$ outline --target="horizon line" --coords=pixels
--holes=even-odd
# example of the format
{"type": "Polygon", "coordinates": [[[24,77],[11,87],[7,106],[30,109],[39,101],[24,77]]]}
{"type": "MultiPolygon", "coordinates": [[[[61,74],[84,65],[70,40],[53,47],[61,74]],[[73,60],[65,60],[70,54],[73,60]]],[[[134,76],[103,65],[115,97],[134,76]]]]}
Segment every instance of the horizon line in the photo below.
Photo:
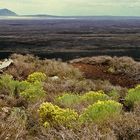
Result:
{"type": "Polygon", "coordinates": [[[15,13],[17,17],[18,16],[47,16],[62,17],[140,17],[140,15],[56,15],[44,13],[39,14],[41,13],[37,14],[38,13],[34,14],[19,14],[10,9],[6,8],[0,8],[0,10],[5,10],[3,9],[8,10],[15,13]]]}

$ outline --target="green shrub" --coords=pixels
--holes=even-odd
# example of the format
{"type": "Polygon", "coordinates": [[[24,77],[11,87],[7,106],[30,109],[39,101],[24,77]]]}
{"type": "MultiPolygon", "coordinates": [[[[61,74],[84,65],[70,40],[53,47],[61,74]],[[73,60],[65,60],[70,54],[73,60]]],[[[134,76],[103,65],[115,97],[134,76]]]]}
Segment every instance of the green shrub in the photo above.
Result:
{"type": "Polygon", "coordinates": [[[7,75],[2,75],[0,78],[0,93],[5,94],[12,95],[13,96],[15,92],[15,91],[19,86],[19,81],[13,80],[13,77],[10,75],[5,74],[7,75]]]}
{"type": "Polygon", "coordinates": [[[42,122],[44,126],[44,127],[55,126],[64,125],[62,126],[70,127],[72,126],[72,122],[76,121],[78,117],[78,115],[74,110],[66,109],[62,109],[57,106],[47,102],[42,104],[41,105],[39,109],[39,114],[42,122]]]}
{"type": "Polygon", "coordinates": [[[131,106],[133,106],[135,103],[140,102],[140,85],[139,85],[137,86],[136,87],[136,88],[129,89],[128,92],[127,96],[125,98],[126,105],[131,106]]]}
{"type": "Polygon", "coordinates": [[[106,94],[105,95],[103,91],[93,92],[95,91],[91,91],[85,94],[81,97],[81,100],[90,104],[92,104],[98,101],[102,101],[110,99],[109,98],[106,94]]]}
{"type": "Polygon", "coordinates": [[[56,102],[60,105],[66,107],[71,107],[77,104],[86,103],[86,105],[88,104],[92,104],[98,101],[100,101],[109,100],[109,96],[106,95],[106,93],[105,95],[103,91],[93,92],[95,91],[91,91],[83,95],[70,94],[66,93],[63,95],[56,98],[56,102]]]}
{"type": "Polygon", "coordinates": [[[35,81],[41,82],[45,81],[47,77],[46,74],[45,74],[41,72],[36,72],[32,73],[32,74],[28,76],[27,81],[30,82],[37,82],[35,81]]]}
{"type": "Polygon", "coordinates": [[[119,103],[112,100],[107,100],[109,101],[98,101],[98,102],[94,104],[89,106],[80,117],[80,121],[81,123],[90,122],[101,123],[111,118],[117,117],[120,113],[122,109],[122,105],[119,103]]]}
{"type": "Polygon", "coordinates": [[[76,104],[80,101],[80,96],[78,95],[71,94],[65,93],[64,95],[57,97],[56,101],[59,105],[67,107],[70,107],[76,104]]]}
{"type": "Polygon", "coordinates": [[[25,80],[26,81],[21,81],[19,84],[19,92],[22,92],[30,87],[31,83],[25,80]]]}
{"type": "Polygon", "coordinates": [[[35,101],[45,96],[46,95],[42,85],[42,83],[38,82],[33,83],[29,83],[25,81],[26,82],[22,82],[21,86],[22,84],[23,88],[22,86],[20,90],[24,90],[20,93],[20,95],[30,101],[35,101]]]}
{"type": "Polygon", "coordinates": [[[2,75],[0,81],[0,93],[5,94],[11,95],[13,96],[18,94],[23,97],[27,99],[28,100],[33,100],[31,101],[38,99],[39,99],[45,96],[45,90],[44,92],[43,87],[41,81],[43,81],[43,73],[41,78],[41,74],[39,79],[38,77],[37,79],[38,74],[36,77],[36,73],[35,76],[29,75],[31,76],[28,77],[28,81],[21,81],[21,82],[14,80],[12,76],[8,75],[2,75]]]}

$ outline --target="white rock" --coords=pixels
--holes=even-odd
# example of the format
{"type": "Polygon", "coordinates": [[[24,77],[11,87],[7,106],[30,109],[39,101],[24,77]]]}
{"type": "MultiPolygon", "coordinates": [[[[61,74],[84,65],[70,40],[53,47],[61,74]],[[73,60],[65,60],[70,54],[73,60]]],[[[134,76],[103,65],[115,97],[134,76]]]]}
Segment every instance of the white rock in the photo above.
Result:
{"type": "Polygon", "coordinates": [[[49,78],[54,81],[56,80],[59,80],[59,77],[58,76],[54,76],[49,78]]]}
{"type": "Polygon", "coordinates": [[[1,70],[8,67],[9,66],[13,63],[13,60],[11,59],[5,59],[0,65],[0,70],[1,70]]]}

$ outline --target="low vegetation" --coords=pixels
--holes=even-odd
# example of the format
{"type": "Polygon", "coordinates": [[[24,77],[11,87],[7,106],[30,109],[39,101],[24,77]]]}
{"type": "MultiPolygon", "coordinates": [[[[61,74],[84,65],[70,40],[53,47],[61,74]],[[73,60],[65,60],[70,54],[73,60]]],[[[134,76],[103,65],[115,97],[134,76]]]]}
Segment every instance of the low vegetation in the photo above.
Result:
{"type": "Polygon", "coordinates": [[[85,113],[81,114],[80,119],[82,123],[88,122],[92,123],[93,122],[103,123],[107,120],[110,119],[110,120],[115,118],[119,116],[121,112],[122,108],[122,105],[120,103],[110,100],[106,101],[98,101],[98,102],[93,104],[89,106],[88,107],[84,112],[85,113]]]}
{"type": "Polygon", "coordinates": [[[128,90],[128,93],[126,97],[125,98],[126,104],[129,106],[134,106],[134,104],[139,103],[140,103],[140,85],[139,85],[134,88],[128,90]]]}
{"type": "MultiPolygon", "coordinates": [[[[140,99],[140,85],[138,84],[132,88],[126,88],[119,86],[112,85],[109,81],[98,79],[94,80],[85,78],[82,72],[70,64],[59,61],[51,60],[41,60],[33,56],[28,55],[24,56],[15,54],[10,57],[14,60],[14,64],[4,71],[0,76],[0,140],[41,140],[48,139],[52,140],[56,139],[61,140],[82,140],[101,139],[109,140],[107,139],[120,140],[120,139],[127,140],[139,140],[140,138],[140,99]]],[[[113,67],[119,67],[120,64],[115,63],[113,67]]],[[[122,63],[123,59],[119,59],[122,63]]],[[[127,70],[127,65],[125,68],[127,70]]]]}

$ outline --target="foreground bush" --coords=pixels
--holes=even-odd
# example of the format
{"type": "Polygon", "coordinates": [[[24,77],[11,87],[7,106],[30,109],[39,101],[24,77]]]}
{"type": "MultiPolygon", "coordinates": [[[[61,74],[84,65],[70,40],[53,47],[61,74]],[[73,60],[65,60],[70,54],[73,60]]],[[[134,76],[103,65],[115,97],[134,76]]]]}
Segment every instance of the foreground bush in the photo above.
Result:
{"type": "Polygon", "coordinates": [[[26,88],[19,94],[27,100],[31,101],[35,101],[39,99],[44,97],[46,95],[44,90],[43,89],[42,83],[38,82],[33,83],[23,82],[22,83],[23,85],[22,86],[23,88],[26,88]],[[23,86],[24,84],[26,86],[24,87],[23,86]]]}
{"type": "Polygon", "coordinates": [[[136,103],[139,103],[140,101],[140,85],[136,86],[138,87],[128,90],[128,93],[126,97],[125,96],[126,105],[131,106],[132,106],[136,103]]]}
{"type": "Polygon", "coordinates": [[[13,80],[13,77],[10,75],[9,75],[5,74],[7,75],[2,75],[0,78],[0,93],[3,94],[12,95],[12,97],[15,93],[19,85],[19,81],[13,80]]]}
{"type": "Polygon", "coordinates": [[[118,116],[120,113],[122,109],[122,105],[119,103],[112,100],[107,100],[109,101],[98,101],[98,102],[94,104],[89,106],[80,117],[80,121],[83,123],[88,122],[94,122],[101,123],[109,119],[109,118],[113,118],[118,116]]]}
{"type": "Polygon", "coordinates": [[[57,106],[47,102],[42,104],[41,105],[39,109],[39,114],[42,122],[44,126],[44,127],[55,126],[53,127],[58,126],[59,126],[63,125],[61,126],[71,127],[73,122],[77,120],[78,116],[78,115],[74,110],[66,109],[62,109],[57,106]]]}
{"type": "Polygon", "coordinates": [[[34,73],[30,75],[29,74],[28,80],[31,82],[25,81],[20,81],[22,82],[12,79],[14,78],[10,75],[2,75],[0,78],[0,93],[5,95],[16,96],[16,97],[21,96],[27,99],[28,100],[35,100],[41,98],[45,96],[45,91],[43,90],[43,86],[41,82],[45,77],[46,79],[45,74],[41,73],[34,73]]]}
{"type": "Polygon", "coordinates": [[[38,72],[33,72],[35,73],[30,74],[27,79],[27,81],[25,80],[26,81],[21,81],[19,85],[20,85],[19,88],[20,96],[24,97],[27,100],[31,101],[35,101],[45,96],[46,95],[44,90],[43,87],[42,82],[46,79],[46,75],[44,73],[38,72]]]}

